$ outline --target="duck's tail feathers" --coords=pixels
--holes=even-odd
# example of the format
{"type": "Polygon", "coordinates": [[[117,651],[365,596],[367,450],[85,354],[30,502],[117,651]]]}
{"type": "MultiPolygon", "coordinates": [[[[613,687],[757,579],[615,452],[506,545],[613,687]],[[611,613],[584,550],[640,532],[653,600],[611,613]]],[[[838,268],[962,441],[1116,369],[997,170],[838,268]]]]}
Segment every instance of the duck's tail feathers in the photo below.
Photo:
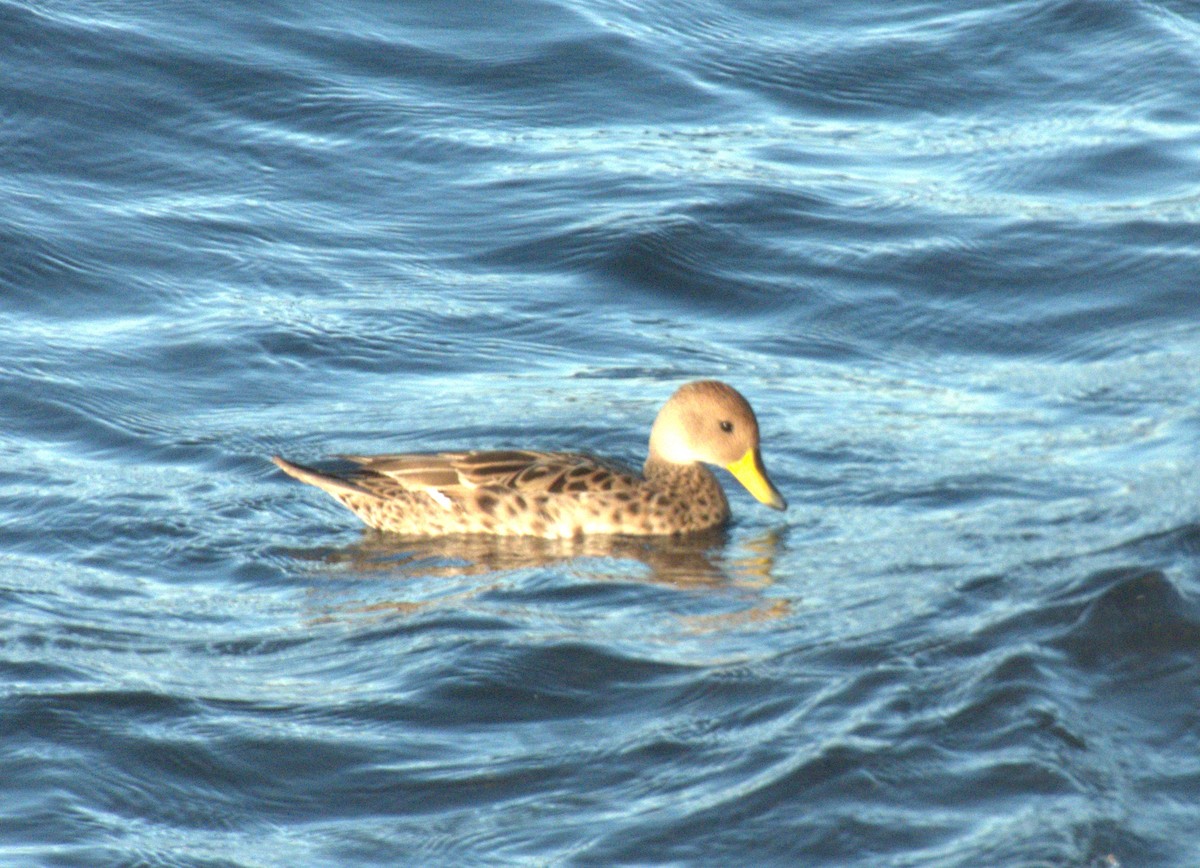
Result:
{"type": "Polygon", "coordinates": [[[280,456],[272,456],[271,460],[286,473],[301,481],[319,488],[335,496],[346,494],[359,495],[369,495],[370,493],[347,479],[288,461],[280,456]]]}

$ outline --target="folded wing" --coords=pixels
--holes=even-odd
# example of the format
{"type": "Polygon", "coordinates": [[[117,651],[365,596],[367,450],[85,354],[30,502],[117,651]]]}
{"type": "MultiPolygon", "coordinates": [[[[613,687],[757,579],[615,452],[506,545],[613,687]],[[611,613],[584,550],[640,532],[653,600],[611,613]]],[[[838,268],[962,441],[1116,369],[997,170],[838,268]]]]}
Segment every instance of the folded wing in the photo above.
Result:
{"type": "Polygon", "coordinates": [[[480,451],[362,456],[344,455],[336,456],[358,466],[344,478],[361,489],[382,493],[385,489],[434,490],[452,499],[463,496],[471,490],[484,487],[505,489],[525,493],[551,493],[620,489],[636,485],[639,481],[636,473],[623,465],[582,453],[555,453],[514,450],[480,451]]]}

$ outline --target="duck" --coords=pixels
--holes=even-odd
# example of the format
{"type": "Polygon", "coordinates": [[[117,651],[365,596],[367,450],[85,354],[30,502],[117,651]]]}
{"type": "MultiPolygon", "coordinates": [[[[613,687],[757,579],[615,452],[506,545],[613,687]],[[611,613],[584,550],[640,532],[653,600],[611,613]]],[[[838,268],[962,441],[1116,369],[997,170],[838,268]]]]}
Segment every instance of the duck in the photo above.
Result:
{"type": "Polygon", "coordinates": [[[679,535],[711,530],[725,525],[732,515],[723,488],[708,465],[724,468],[758,501],[776,510],[786,510],[786,501],[769,478],[761,458],[759,425],[749,402],[731,386],[717,380],[698,380],[681,385],[661,408],[651,428],[648,454],[641,473],[619,462],[586,453],[507,449],[373,455],[338,455],[347,469],[327,472],[274,456],[271,460],[288,475],[327,492],[369,526],[383,532],[421,537],[463,534],[518,535],[561,539],[604,534],[644,536],[679,535]]]}

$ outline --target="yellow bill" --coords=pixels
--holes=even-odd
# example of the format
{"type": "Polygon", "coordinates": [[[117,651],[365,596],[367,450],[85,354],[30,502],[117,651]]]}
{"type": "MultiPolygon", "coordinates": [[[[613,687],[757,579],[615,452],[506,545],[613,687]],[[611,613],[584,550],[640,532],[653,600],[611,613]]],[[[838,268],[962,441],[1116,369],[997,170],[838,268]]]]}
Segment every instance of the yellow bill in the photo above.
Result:
{"type": "Polygon", "coordinates": [[[768,478],[758,449],[752,447],[740,458],[726,466],[727,470],[760,502],[774,509],[785,510],[787,505],[785,500],[768,478]]]}

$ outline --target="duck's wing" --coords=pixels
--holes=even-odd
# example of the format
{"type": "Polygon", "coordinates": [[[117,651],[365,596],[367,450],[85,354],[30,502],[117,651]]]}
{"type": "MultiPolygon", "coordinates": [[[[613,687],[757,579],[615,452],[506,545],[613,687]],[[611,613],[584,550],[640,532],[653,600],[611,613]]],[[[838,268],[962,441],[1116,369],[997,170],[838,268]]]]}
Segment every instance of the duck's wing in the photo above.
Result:
{"type": "Polygon", "coordinates": [[[600,491],[629,488],[640,483],[638,475],[628,467],[613,461],[582,453],[568,453],[519,450],[498,450],[364,456],[358,455],[336,456],[358,466],[345,478],[361,489],[374,490],[390,485],[409,490],[433,490],[453,499],[477,488],[496,488],[525,493],[546,493],[600,491]]]}

